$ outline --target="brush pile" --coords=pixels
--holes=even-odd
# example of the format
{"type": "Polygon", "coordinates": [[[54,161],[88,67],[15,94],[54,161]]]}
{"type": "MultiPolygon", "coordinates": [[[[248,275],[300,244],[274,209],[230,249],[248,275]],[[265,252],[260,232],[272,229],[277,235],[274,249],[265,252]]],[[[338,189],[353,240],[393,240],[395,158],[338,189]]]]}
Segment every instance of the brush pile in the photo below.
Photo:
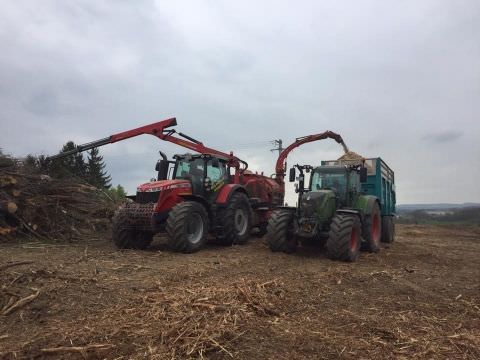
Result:
{"type": "Polygon", "coordinates": [[[207,358],[209,353],[223,353],[224,357],[235,357],[232,346],[244,332],[246,326],[257,317],[280,317],[276,302],[285,293],[281,285],[274,280],[263,283],[241,280],[228,286],[210,286],[202,285],[192,288],[181,287],[175,294],[154,292],[144,297],[142,306],[137,306],[137,312],[130,314],[137,319],[146,318],[146,322],[157,323],[160,331],[159,352],[167,351],[170,358],[207,358]]]}
{"type": "Polygon", "coordinates": [[[72,240],[89,233],[107,228],[115,209],[115,204],[104,191],[73,179],[53,179],[46,175],[32,173],[17,160],[3,156],[0,160],[0,238],[9,237],[20,234],[42,238],[65,240],[72,240]]]}

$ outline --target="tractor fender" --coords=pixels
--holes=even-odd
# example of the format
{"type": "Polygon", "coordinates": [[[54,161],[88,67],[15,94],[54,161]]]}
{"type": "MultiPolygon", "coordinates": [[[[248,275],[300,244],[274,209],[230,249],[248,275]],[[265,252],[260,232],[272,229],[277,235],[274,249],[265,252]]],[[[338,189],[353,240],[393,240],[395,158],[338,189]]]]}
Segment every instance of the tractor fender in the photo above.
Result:
{"type": "Polygon", "coordinates": [[[238,184],[228,184],[223,186],[221,190],[219,192],[216,198],[215,203],[220,206],[228,204],[229,201],[233,194],[238,193],[236,192],[241,192],[248,196],[248,194],[243,186],[242,186],[238,184]]]}
{"type": "Polygon", "coordinates": [[[340,209],[336,210],[336,213],[345,214],[352,214],[356,215],[361,216],[361,214],[359,210],[353,209],[340,209]]]}
{"type": "Polygon", "coordinates": [[[338,209],[334,212],[337,214],[344,214],[357,215],[361,223],[363,224],[364,218],[361,211],[357,209],[353,209],[346,208],[342,209],[338,209]]]}
{"type": "Polygon", "coordinates": [[[373,208],[376,202],[380,207],[380,203],[377,197],[370,195],[361,195],[357,200],[355,204],[355,209],[359,210],[363,216],[366,216],[372,213],[373,208]]]}

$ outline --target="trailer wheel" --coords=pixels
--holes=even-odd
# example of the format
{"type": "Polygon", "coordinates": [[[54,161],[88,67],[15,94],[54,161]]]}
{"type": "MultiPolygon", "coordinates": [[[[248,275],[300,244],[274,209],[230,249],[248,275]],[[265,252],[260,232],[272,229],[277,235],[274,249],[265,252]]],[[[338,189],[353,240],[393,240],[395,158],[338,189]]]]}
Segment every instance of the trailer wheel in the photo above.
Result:
{"type": "Polygon", "coordinates": [[[291,253],[295,252],[298,244],[293,228],[294,212],[287,210],[275,210],[272,214],[268,223],[267,230],[267,241],[271,251],[276,252],[281,251],[287,253],[291,253]]]}
{"type": "Polygon", "coordinates": [[[173,207],[169,214],[166,224],[166,231],[168,239],[168,244],[169,248],[176,252],[191,253],[198,251],[204,246],[207,238],[209,222],[208,213],[203,205],[195,201],[184,201],[173,207]]]}
{"type": "Polygon", "coordinates": [[[377,202],[374,203],[371,213],[365,216],[365,220],[363,225],[362,234],[365,241],[361,250],[365,249],[367,251],[377,253],[380,249],[380,243],[382,235],[382,222],[380,210],[379,206],[377,202]]]}
{"type": "Polygon", "coordinates": [[[143,250],[147,248],[151,243],[153,238],[153,234],[151,232],[143,231],[127,226],[129,219],[129,214],[121,209],[115,213],[113,218],[112,233],[113,241],[117,248],[122,249],[136,249],[143,250]]]}
{"type": "Polygon", "coordinates": [[[327,241],[327,255],[330,259],[351,262],[355,262],[358,258],[360,250],[361,240],[361,226],[359,217],[357,215],[349,214],[336,214],[332,220],[330,228],[329,237],[327,241]]]}
{"type": "Polygon", "coordinates": [[[229,245],[236,244],[243,245],[249,240],[252,224],[252,210],[247,196],[244,193],[238,192],[233,194],[226,208],[219,215],[219,225],[220,229],[217,236],[217,240],[224,245],[229,245]]]}
{"type": "Polygon", "coordinates": [[[392,216],[385,216],[383,217],[382,218],[382,237],[381,241],[385,243],[392,243],[394,242],[395,232],[395,226],[394,221],[392,216]]]}

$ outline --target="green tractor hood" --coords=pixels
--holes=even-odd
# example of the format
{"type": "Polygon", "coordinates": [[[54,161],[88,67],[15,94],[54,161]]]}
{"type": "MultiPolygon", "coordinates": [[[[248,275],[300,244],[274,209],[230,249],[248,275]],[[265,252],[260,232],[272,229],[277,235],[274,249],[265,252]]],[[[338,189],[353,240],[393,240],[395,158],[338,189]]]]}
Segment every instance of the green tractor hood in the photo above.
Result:
{"type": "Polygon", "coordinates": [[[320,223],[328,222],[332,218],[335,213],[336,207],[336,199],[334,191],[330,190],[319,190],[305,193],[302,197],[300,201],[300,209],[303,216],[308,217],[316,217],[320,223]]]}

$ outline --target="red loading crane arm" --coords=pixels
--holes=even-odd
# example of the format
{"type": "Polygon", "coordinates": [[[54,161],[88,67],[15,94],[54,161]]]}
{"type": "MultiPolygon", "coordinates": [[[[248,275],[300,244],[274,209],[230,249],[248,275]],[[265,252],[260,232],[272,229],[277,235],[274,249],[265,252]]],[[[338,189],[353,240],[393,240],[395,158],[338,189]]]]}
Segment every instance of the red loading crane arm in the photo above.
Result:
{"type": "Polygon", "coordinates": [[[47,158],[49,160],[53,160],[71,155],[97,147],[121,141],[141,135],[148,134],[152,135],[162,140],[171,142],[199,153],[212,155],[227,160],[233,166],[239,168],[241,163],[243,163],[246,169],[247,163],[236,157],[231,153],[229,154],[204,146],[203,143],[195,139],[180,132],[177,133],[174,129],[168,129],[177,125],[176,118],[171,118],[162,121],[140,127],[115,134],[105,138],[85,144],[79,145],[73,150],[61,153],[47,158]],[[176,133],[185,139],[174,136],[172,136],[176,133]]]}
{"type": "Polygon", "coordinates": [[[342,146],[345,152],[349,151],[341,136],[338,134],[331,131],[325,131],[325,132],[313,135],[310,135],[298,138],[291,144],[281,152],[277,160],[276,165],[276,179],[279,184],[283,185],[286,171],[286,163],[285,161],[289,153],[294,149],[306,143],[312,142],[328,138],[330,138],[334,140],[342,146]]]}

